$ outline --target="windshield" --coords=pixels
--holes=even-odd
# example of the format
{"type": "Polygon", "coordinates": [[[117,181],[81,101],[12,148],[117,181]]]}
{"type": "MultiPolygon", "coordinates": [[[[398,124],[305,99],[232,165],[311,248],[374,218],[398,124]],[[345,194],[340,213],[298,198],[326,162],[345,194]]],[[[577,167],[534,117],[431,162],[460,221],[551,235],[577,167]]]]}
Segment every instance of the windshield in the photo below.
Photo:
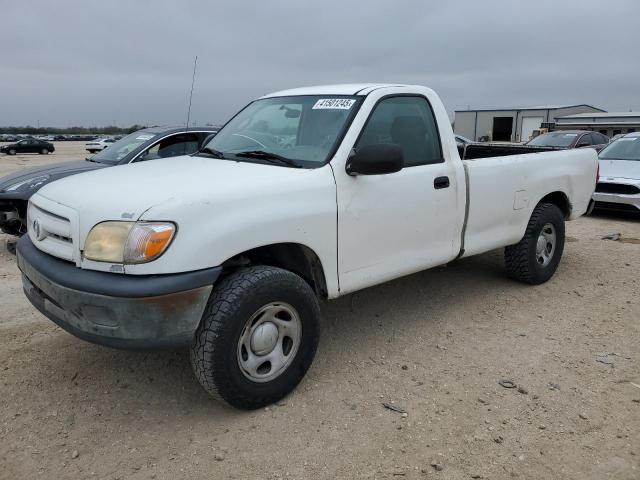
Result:
{"type": "Polygon", "coordinates": [[[599,156],[600,159],[617,160],[625,160],[640,161],[640,136],[635,136],[631,137],[622,137],[610,144],[602,150],[599,156]]]}
{"type": "Polygon", "coordinates": [[[528,145],[537,146],[556,147],[569,147],[576,139],[578,135],[577,133],[552,132],[544,134],[538,136],[525,144],[528,145]]]}
{"type": "Polygon", "coordinates": [[[154,138],[157,135],[153,133],[148,133],[140,131],[131,134],[111,144],[106,148],[92,157],[91,160],[96,162],[113,164],[117,163],[130,153],[146,142],[154,138]]]}
{"type": "Polygon", "coordinates": [[[252,102],[216,134],[203,150],[216,151],[226,158],[242,161],[258,161],[271,160],[279,156],[283,166],[288,159],[299,166],[316,167],[325,163],[348,126],[349,120],[355,113],[359,105],[359,96],[291,96],[262,99],[252,102]]]}

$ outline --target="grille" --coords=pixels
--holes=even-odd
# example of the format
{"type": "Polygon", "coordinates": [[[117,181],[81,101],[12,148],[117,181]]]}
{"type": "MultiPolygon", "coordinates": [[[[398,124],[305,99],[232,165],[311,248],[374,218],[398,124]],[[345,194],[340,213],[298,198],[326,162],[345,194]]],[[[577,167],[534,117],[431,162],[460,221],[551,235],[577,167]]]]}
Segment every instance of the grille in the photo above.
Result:
{"type": "Polygon", "coordinates": [[[28,233],[31,240],[37,248],[53,256],[66,260],[72,261],[74,252],[70,220],[67,218],[46,210],[31,203],[30,202],[28,210],[28,233]]]}
{"type": "Polygon", "coordinates": [[[640,188],[633,185],[614,183],[603,183],[605,182],[596,184],[596,192],[605,193],[631,195],[640,194],[640,188]]]}
{"type": "Polygon", "coordinates": [[[611,210],[640,214],[640,209],[632,205],[624,204],[620,203],[604,202],[597,201],[596,204],[596,208],[600,209],[611,210]]]}

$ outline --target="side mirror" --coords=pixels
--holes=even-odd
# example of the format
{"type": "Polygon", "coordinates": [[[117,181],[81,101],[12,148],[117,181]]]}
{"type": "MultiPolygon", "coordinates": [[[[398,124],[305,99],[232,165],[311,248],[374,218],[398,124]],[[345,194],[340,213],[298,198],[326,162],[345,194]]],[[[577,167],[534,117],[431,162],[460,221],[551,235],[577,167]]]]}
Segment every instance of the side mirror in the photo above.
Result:
{"type": "Polygon", "coordinates": [[[353,149],[347,161],[346,168],[346,173],[352,176],[357,175],[374,175],[395,173],[401,170],[404,166],[404,161],[402,148],[396,144],[372,144],[353,149]]]}

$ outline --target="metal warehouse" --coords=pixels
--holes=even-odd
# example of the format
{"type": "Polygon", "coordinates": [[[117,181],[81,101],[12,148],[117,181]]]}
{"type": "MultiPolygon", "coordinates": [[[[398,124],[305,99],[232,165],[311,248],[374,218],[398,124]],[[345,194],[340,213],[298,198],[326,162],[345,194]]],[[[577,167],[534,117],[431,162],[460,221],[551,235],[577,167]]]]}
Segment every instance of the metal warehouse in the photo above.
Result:
{"type": "Polygon", "coordinates": [[[487,109],[455,111],[454,132],[477,142],[483,137],[490,141],[523,142],[529,140],[533,131],[541,127],[543,123],[555,122],[556,118],[585,113],[601,113],[605,110],[585,104],[578,105],[567,105],[524,107],[516,107],[508,109],[487,109]]]}
{"type": "Polygon", "coordinates": [[[565,116],[556,120],[556,129],[574,129],[593,130],[602,133],[611,137],[618,134],[640,131],[640,112],[611,112],[607,113],[584,113],[565,116]]]}

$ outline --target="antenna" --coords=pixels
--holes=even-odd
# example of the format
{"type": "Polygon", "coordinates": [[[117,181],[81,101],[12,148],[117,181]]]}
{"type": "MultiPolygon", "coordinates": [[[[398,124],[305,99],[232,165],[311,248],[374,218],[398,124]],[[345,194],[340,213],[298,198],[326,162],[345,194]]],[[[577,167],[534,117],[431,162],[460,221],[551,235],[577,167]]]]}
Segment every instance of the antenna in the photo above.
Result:
{"type": "Polygon", "coordinates": [[[186,129],[188,130],[189,123],[190,119],[190,115],[194,85],[196,72],[197,62],[198,56],[197,58],[197,54],[195,57],[193,70],[192,81],[189,100],[188,111],[186,125],[186,129]]]}

